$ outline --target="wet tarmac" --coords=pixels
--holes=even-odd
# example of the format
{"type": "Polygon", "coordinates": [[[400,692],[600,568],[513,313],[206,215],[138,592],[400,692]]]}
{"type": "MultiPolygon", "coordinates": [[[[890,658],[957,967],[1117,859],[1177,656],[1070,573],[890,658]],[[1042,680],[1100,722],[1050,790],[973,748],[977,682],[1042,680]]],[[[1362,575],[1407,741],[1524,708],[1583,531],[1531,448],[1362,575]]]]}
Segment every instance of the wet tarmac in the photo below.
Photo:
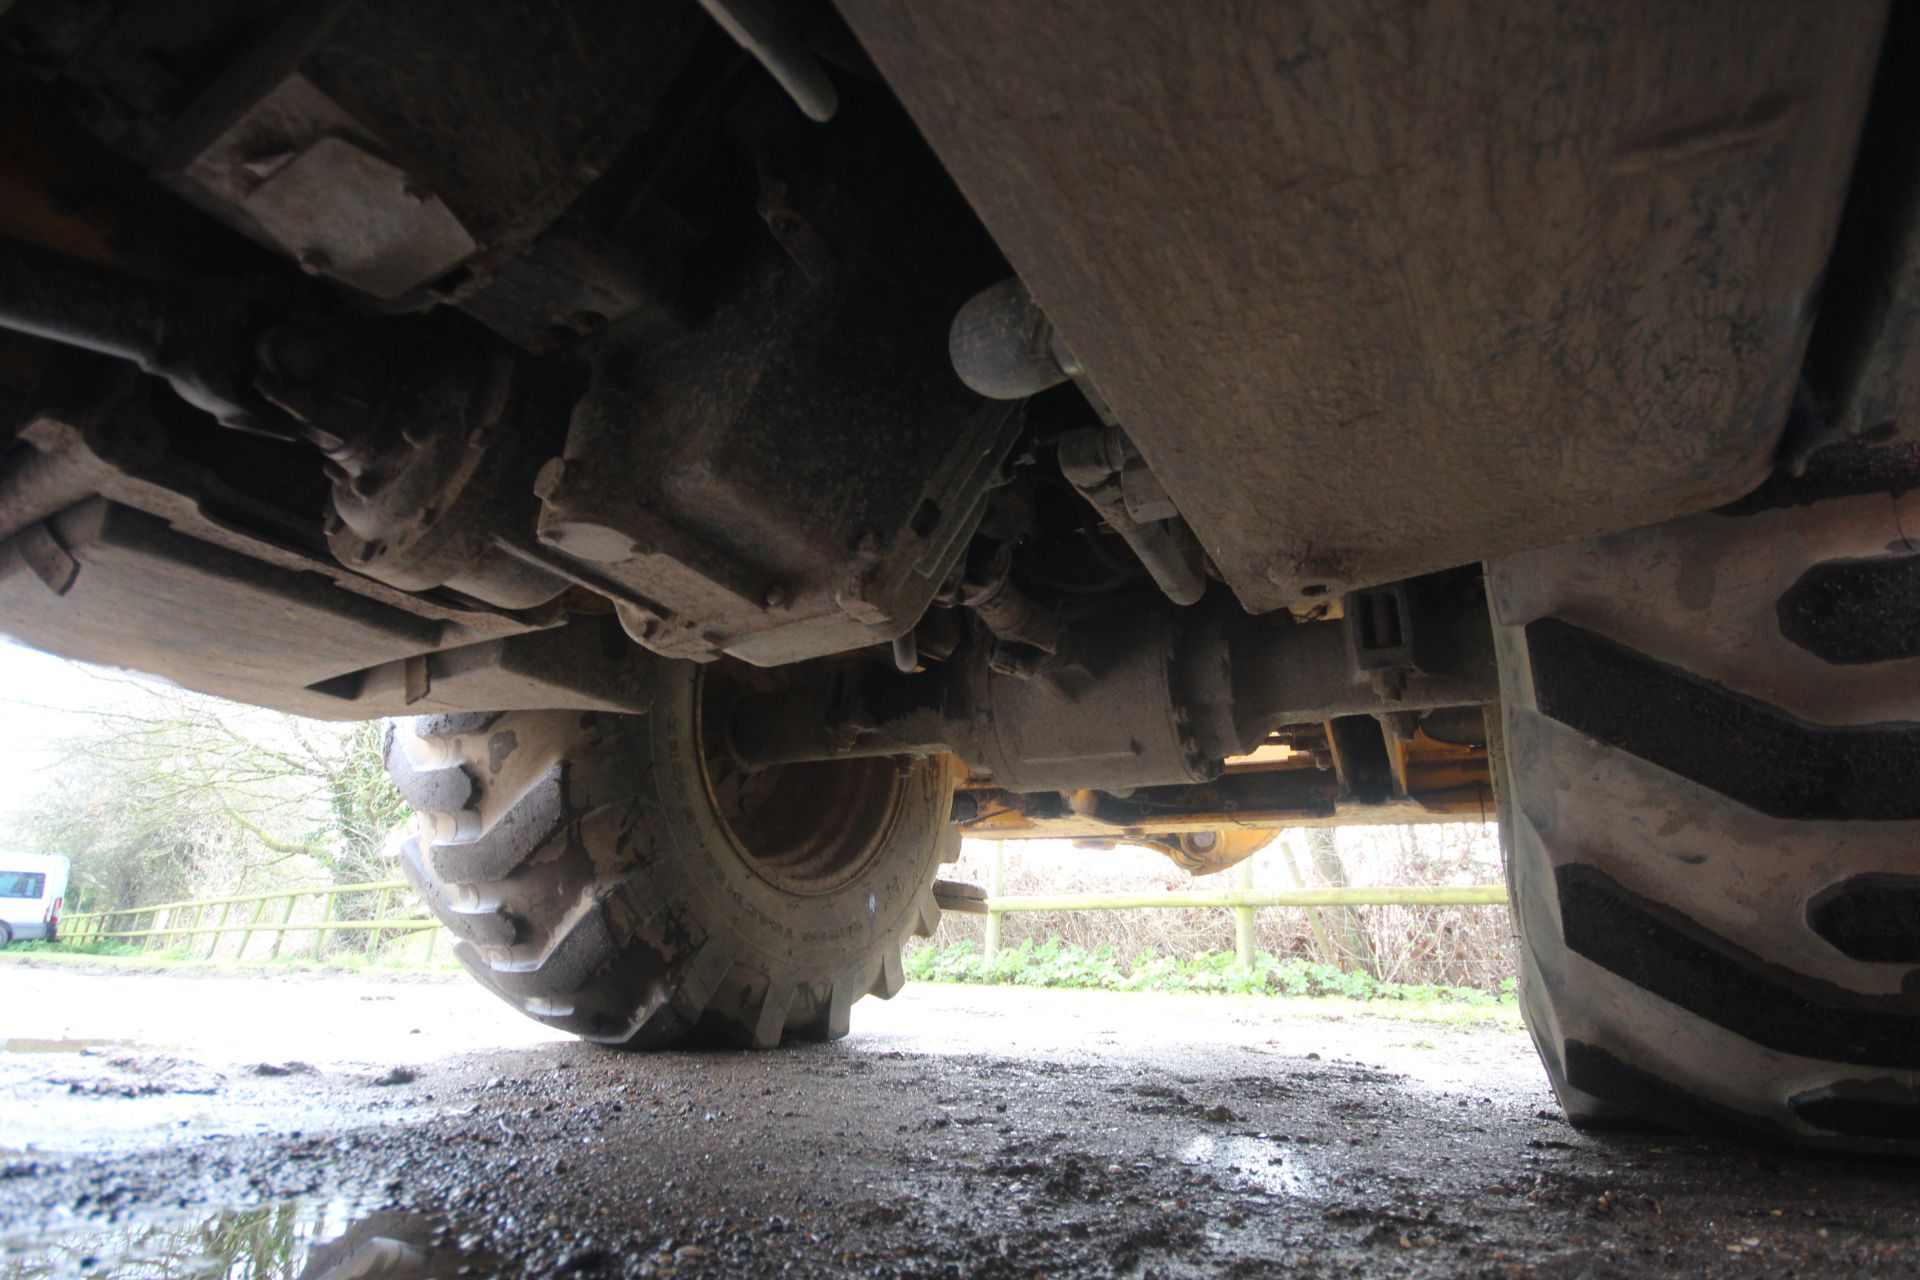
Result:
{"type": "Polygon", "coordinates": [[[621,1056],[553,1037],[462,982],[135,974],[0,960],[0,1280],[63,1276],[257,1280],[527,1276],[1507,1276],[1908,1276],[1920,1274],[1920,1170],[1805,1158],[1666,1135],[1599,1140],[1570,1130],[1552,1103],[1526,1040],[1510,1023],[1467,1027],[1369,1017],[1326,1019],[1304,1005],[1249,999],[913,987],[892,1003],[862,1002],[849,1040],[770,1053],[621,1056]]]}

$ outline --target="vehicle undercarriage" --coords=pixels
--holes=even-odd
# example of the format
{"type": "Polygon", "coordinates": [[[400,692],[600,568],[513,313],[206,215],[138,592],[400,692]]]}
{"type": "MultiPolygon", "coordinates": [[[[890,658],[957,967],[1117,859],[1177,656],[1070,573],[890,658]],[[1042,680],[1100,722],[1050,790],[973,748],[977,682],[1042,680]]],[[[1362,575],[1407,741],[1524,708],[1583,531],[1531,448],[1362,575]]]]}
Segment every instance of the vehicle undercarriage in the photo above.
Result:
{"type": "Polygon", "coordinates": [[[1919,168],[1900,65],[1915,51],[1915,20],[1879,5],[1621,3],[1590,14],[1503,5],[1152,7],[767,3],[396,4],[21,0],[0,13],[7,137],[0,239],[0,629],[33,646],[311,717],[396,717],[388,763],[423,822],[405,862],[479,978],[530,1015],[615,1044],[843,1035],[853,1000],[898,989],[901,943],[971,897],[935,877],[961,834],[1148,841],[1199,874],[1222,869],[1282,825],[1503,817],[1533,1031],[1567,1109],[1579,1122],[1728,1120],[1811,1144],[1909,1151],[1920,1141],[1916,824],[1920,813],[1920,517],[1919,168]]]}

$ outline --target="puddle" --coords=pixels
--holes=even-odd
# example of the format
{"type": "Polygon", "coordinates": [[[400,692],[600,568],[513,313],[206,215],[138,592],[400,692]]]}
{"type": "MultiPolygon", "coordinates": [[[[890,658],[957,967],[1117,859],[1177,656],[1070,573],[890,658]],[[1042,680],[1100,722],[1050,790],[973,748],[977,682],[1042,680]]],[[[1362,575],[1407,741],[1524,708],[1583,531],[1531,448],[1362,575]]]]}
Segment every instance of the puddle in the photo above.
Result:
{"type": "Polygon", "coordinates": [[[1325,1193],[1323,1179],[1304,1169],[1282,1144],[1261,1137],[1200,1135],[1181,1152],[1182,1164],[1222,1172],[1272,1195],[1300,1198],[1317,1198],[1325,1193]]]}
{"type": "Polygon", "coordinates": [[[345,1202],[297,1200],[164,1223],[79,1225],[34,1239],[0,1238],[0,1280],[424,1280],[428,1277],[496,1274],[499,1263],[483,1253],[461,1250],[435,1220],[395,1208],[361,1213],[345,1202]]]}
{"type": "Polygon", "coordinates": [[[10,1038],[0,1060],[0,1154],[92,1154],[178,1146],[228,1136],[277,1134],[296,1129],[323,1132],[387,1123],[402,1114],[429,1114],[443,1108],[429,1089],[385,1087],[366,1094],[376,1083],[397,1084],[411,1068],[389,1068],[383,1077],[369,1071],[326,1073],[292,1058],[211,1065],[203,1059],[150,1051],[143,1045],[124,1046],[118,1041],[39,1040],[10,1038]]]}
{"type": "Polygon", "coordinates": [[[105,1049],[121,1049],[133,1047],[136,1042],[128,1039],[79,1038],[68,1039],[10,1038],[0,1041],[0,1052],[27,1054],[58,1054],[63,1053],[84,1054],[105,1049]]]}

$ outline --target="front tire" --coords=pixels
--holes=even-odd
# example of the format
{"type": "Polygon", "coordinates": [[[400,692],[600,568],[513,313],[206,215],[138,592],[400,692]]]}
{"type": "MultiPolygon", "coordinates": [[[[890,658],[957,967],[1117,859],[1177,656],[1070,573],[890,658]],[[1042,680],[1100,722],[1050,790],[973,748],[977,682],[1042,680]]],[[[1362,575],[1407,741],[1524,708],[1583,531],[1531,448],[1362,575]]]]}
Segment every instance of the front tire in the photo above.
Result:
{"type": "Polygon", "coordinates": [[[462,965],[501,998],[539,1021],[596,1041],[637,1048],[664,1048],[694,1036],[769,1047],[788,1037],[828,1040],[847,1034],[850,1004],[868,993],[890,998],[902,985],[901,947],[910,934],[930,935],[940,918],[931,887],[938,864],[953,857],[959,836],[950,823],[954,769],[946,759],[877,759],[799,765],[750,773],[733,766],[725,748],[725,718],[755,677],[731,666],[661,665],[650,711],[635,716],[565,711],[433,716],[389,726],[386,759],[397,786],[419,815],[417,835],[403,845],[404,872],[453,935],[462,965]]]}
{"type": "Polygon", "coordinates": [[[1505,560],[1488,567],[1505,708],[1495,772],[1522,963],[1521,1008],[1569,1119],[1583,1127],[1654,1124],[1762,1134],[1798,1145],[1920,1155],[1920,542],[1920,493],[1881,492],[1772,501],[1505,560]]]}

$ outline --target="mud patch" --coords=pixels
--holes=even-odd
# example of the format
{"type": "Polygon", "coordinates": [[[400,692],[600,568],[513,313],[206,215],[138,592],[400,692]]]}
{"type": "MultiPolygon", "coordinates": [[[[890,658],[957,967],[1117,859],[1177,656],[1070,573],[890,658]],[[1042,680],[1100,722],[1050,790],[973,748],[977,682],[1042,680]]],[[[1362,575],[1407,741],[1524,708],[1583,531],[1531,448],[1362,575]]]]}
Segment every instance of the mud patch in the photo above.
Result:
{"type": "Polygon", "coordinates": [[[1324,1178],[1314,1175],[1283,1145],[1263,1135],[1200,1135],[1181,1152],[1180,1159],[1185,1165],[1222,1172],[1269,1195],[1308,1199],[1324,1197],[1328,1189],[1324,1178]]]}
{"type": "MultiPolygon", "coordinates": [[[[27,1105],[0,1109],[0,1125],[65,1104],[78,1127],[44,1149],[0,1157],[0,1230],[32,1233],[28,1251],[0,1261],[0,1278],[156,1274],[71,1268],[117,1231],[201,1231],[282,1206],[348,1205],[429,1219],[427,1240],[378,1227],[367,1235],[441,1250],[432,1273],[450,1280],[859,1277],[1342,1277],[1760,1275],[1909,1277],[1920,1273],[1920,1169],[1814,1160],[1670,1137],[1593,1139],[1567,1127],[1524,1040],[1505,1031],[1432,1028],[1410,1049],[1404,1024],[1257,1021],[1214,999],[1089,1001],[1067,992],[994,991],[1004,1013],[976,1034],[995,1043],[986,1054],[955,1051],[963,1010],[984,993],[914,988],[863,1015],[881,1034],[769,1054],[623,1054],[557,1041],[414,1056],[421,1075],[405,1087],[369,1085],[436,1015],[479,1029],[496,1009],[482,991],[393,985],[391,1002],[334,1001],[353,1061],[317,1054],[309,1032],[257,1036],[240,1059],[161,1055],[226,1077],[217,1094],[62,1101],[50,1078],[93,1070],[94,1059],[61,1054],[0,1056],[0,1088],[27,1105]],[[100,1140],[97,1127],[146,1108],[165,1120],[117,1146],[100,1140]],[[1440,1088],[1411,1064],[1449,1060],[1454,1082],[1440,1088]],[[254,1064],[314,1063],[312,1074],[256,1075],[254,1064]],[[1071,1017],[1112,1043],[1054,1034],[1071,1017]],[[390,1011],[381,1041],[366,1035],[366,1009],[390,1011]],[[1012,1029],[1028,1048],[1011,1055],[1000,1037],[1012,1029]]],[[[9,998],[51,1010],[31,1031],[52,1035],[82,1006],[103,1034],[152,1005],[158,979],[79,986],[15,970],[9,998]]],[[[284,987],[226,980],[203,1025],[178,1016],[147,1024],[184,1043],[232,1024],[233,1008],[285,1001],[284,987]]],[[[296,1268],[229,1271],[240,1280],[317,1280],[310,1251],[296,1268]]],[[[415,1260],[407,1248],[382,1246],[353,1267],[415,1260]]],[[[349,1220],[329,1210],[328,1234],[349,1220]]],[[[499,1012],[501,1036],[520,1025],[499,1012]]]]}

